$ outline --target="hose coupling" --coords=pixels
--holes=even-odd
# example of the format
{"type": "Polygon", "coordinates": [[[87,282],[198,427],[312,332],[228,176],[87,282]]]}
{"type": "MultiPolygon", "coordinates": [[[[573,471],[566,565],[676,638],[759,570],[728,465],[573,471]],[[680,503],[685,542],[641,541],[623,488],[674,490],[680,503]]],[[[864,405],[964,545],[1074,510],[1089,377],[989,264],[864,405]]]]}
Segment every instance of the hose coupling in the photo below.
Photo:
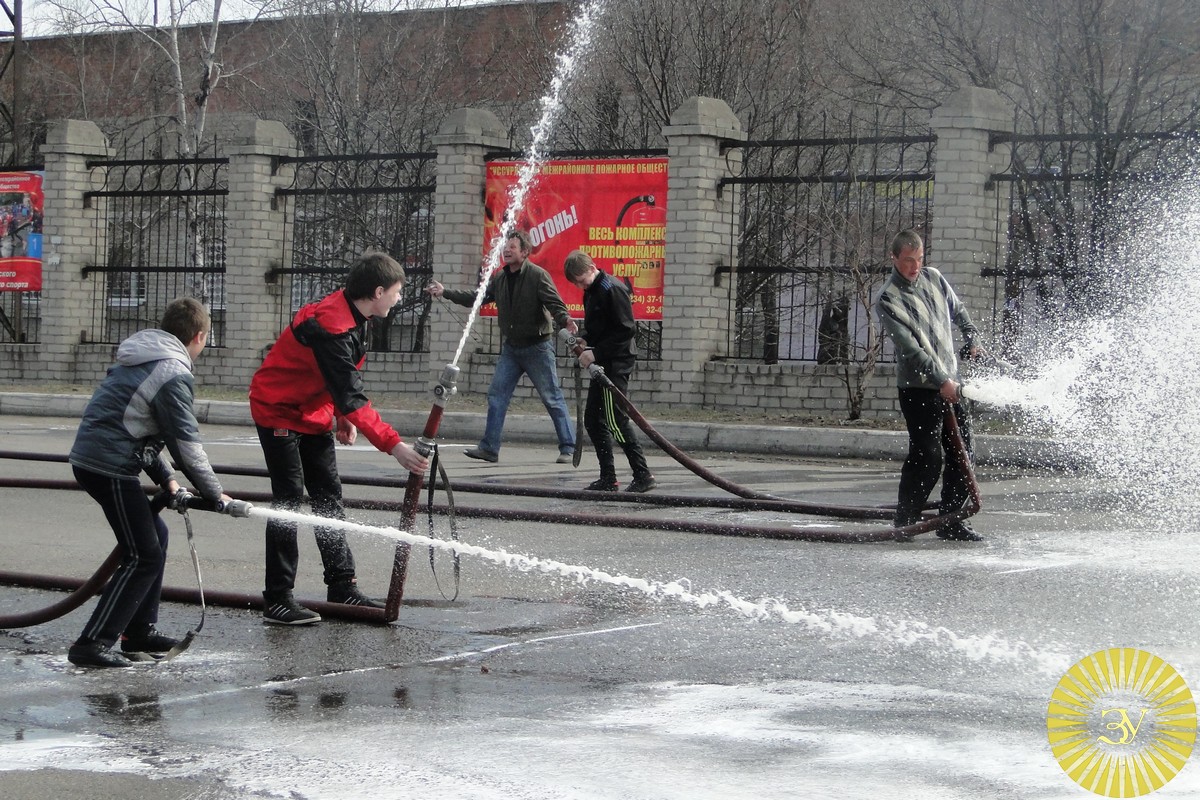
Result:
{"type": "Polygon", "coordinates": [[[456,382],[461,369],[453,364],[447,364],[443,368],[437,382],[433,388],[433,392],[435,399],[439,405],[443,405],[446,400],[457,392],[456,382]]]}
{"type": "Polygon", "coordinates": [[[559,339],[573,352],[578,356],[578,349],[581,345],[581,341],[576,335],[571,333],[567,328],[560,328],[558,332],[559,339]]]}
{"type": "Polygon", "coordinates": [[[248,518],[253,507],[250,502],[234,499],[223,502],[219,502],[217,506],[217,511],[228,515],[232,517],[243,518],[248,518]]]}
{"type": "Polygon", "coordinates": [[[423,436],[419,436],[414,444],[413,449],[423,458],[428,458],[433,451],[436,443],[432,440],[423,436]]]}

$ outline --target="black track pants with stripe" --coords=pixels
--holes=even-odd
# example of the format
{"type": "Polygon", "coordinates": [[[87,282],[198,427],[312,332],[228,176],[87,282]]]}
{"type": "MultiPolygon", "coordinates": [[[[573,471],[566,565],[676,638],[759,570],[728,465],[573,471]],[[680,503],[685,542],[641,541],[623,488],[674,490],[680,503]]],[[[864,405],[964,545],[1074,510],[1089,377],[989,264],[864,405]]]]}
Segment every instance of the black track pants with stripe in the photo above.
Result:
{"type": "MultiPolygon", "coordinates": [[[[600,476],[615,478],[615,471],[613,445],[614,441],[621,447],[625,454],[635,478],[648,476],[650,472],[640,445],[635,436],[627,415],[600,381],[594,381],[590,384],[586,402],[584,420],[585,429],[594,446],[600,466],[600,476]]],[[[610,374],[609,378],[619,391],[627,397],[628,375],[610,374]]]]}
{"type": "Polygon", "coordinates": [[[138,631],[157,622],[163,575],[167,555],[168,527],[152,508],[139,480],[111,478],[76,466],[73,470],[76,480],[101,507],[115,535],[121,554],[120,564],[103,590],[97,606],[82,633],[82,637],[112,646],[126,629],[138,631]]]}

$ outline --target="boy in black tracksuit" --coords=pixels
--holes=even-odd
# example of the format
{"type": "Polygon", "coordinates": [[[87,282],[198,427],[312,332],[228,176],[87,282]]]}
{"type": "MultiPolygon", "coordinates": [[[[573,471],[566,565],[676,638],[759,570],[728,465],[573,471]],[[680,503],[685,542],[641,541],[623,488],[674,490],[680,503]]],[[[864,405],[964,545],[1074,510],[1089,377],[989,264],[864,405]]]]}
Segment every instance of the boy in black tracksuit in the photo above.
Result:
{"type": "MultiPolygon", "coordinates": [[[[567,279],[584,290],[584,337],[589,347],[580,356],[580,366],[586,368],[593,363],[599,364],[618,391],[627,396],[628,380],[636,361],[636,329],[630,296],[625,287],[597,268],[591,258],[580,250],[574,250],[565,259],[564,270],[567,279]]],[[[613,439],[623,448],[634,477],[625,491],[645,492],[655,488],[656,482],[647,465],[645,457],[629,423],[628,416],[614,400],[611,392],[598,381],[593,381],[588,392],[584,420],[585,428],[594,445],[600,466],[600,477],[586,488],[597,491],[616,491],[618,487],[615,471],[613,451],[613,439]]]]}
{"type": "Polygon", "coordinates": [[[168,528],[153,508],[139,480],[142,471],[167,492],[175,495],[181,488],[161,451],[166,448],[202,497],[214,501],[229,501],[210,465],[200,439],[194,411],[193,362],[206,345],[211,323],[207,310],[193,297],[172,301],[165,310],[160,329],[141,330],[120,343],[116,361],[86,407],[69,458],[76,480],[102,508],[117,539],[121,560],[80,637],[69,649],[68,660],[79,667],[126,667],[131,662],[110,650],[120,636],[122,653],[165,653],[179,642],[159,632],[156,626],[168,538],[168,528]]]}

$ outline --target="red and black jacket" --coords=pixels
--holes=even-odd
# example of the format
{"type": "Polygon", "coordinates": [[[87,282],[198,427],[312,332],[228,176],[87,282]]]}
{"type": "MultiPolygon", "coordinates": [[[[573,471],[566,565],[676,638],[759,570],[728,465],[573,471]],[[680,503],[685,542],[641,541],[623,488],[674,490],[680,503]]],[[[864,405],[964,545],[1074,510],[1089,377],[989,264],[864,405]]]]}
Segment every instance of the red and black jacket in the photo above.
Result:
{"type": "Polygon", "coordinates": [[[379,450],[389,454],[401,440],[400,435],[378,415],[364,392],[361,370],[366,358],[364,335],[367,318],[361,314],[342,290],[301,308],[288,328],[284,330],[251,380],[249,395],[252,418],[258,426],[320,435],[331,431],[335,414],[348,420],[379,450]]]}

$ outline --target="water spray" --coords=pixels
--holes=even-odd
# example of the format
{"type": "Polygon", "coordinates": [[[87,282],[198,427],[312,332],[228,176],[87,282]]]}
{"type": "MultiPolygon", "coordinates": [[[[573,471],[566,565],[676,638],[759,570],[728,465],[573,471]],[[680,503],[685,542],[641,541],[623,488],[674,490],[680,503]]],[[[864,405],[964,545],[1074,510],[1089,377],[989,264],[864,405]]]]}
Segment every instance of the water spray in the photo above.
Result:
{"type": "Polygon", "coordinates": [[[541,99],[541,113],[538,120],[531,128],[532,141],[527,149],[527,155],[519,169],[517,182],[509,189],[509,201],[502,219],[482,265],[477,293],[451,364],[456,366],[464,350],[472,327],[479,313],[488,282],[497,264],[501,264],[501,256],[509,231],[517,227],[518,219],[546,156],[545,150],[554,123],[562,108],[562,99],[580,61],[591,50],[594,25],[604,12],[605,0],[591,0],[580,9],[572,21],[568,47],[556,55],[556,68],[548,89],[541,99]]]}
{"type": "MultiPolygon", "coordinates": [[[[501,256],[509,231],[513,229],[545,156],[543,151],[555,119],[562,107],[562,96],[580,58],[590,50],[594,23],[603,11],[603,0],[594,0],[582,9],[574,19],[569,49],[556,55],[557,67],[548,91],[541,99],[541,116],[531,130],[533,136],[525,162],[519,170],[517,183],[511,190],[505,214],[483,262],[476,294],[452,361],[444,367],[434,391],[434,403],[422,434],[414,448],[424,458],[434,451],[436,436],[446,401],[455,391],[459,369],[457,365],[479,313],[488,284],[497,264],[501,264],[501,256]]],[[[397,547],[384,616],[388,623],[398,618],[410,549],[406,542],[397,547]]],[[[410,529],[415,520],[417,503],[424,479],[424,474],[410,473],[404,499],[401,521],[402,528],[410,529]]]]}
{"type": "MultiPolygon", "coordinates": [[[[964,345],[959,352],[959,359],[962,364],[972,366],[967,375],[968,379],[975,376],[971,374],[979,370],[979,377],[989,377],[994,376],[1015,377],[1018,372],[1018,366],[995,355],[989,351],[978,347],[972,356],[970,345],[964,345]]],[[[964,399],[988,403],[989,399],[983,396],[966,382],[960,382],[958,388],[958,395],[956,401],[960,402],[964,399]]]]}
{"type": "MultiPolygon", "coordinates": [[[[457,392],[456,384],[460,369],[455,364],[446,364],[432,390],[434,400],[423,430],[413,448],[422,458],[428,458],[436,449],[436,438],[447,400],[457,392]]],[[[398,619],[411,548],[408,542],[399,542],[395,553],[391,580],[383,616],[386,622],[392,622],[398,619]]],[[[411,529],[415,522],[417,507],[424,482],[424,473],[409,472],[402,506],[400,527],[405,530],[411,529]]]]}
{"type": "Polygon", "coordinates": [[[1038,651],[1023,641],[1010,642],[994,635],[960,635],[947,628],[913,621],[866,617],[831,609],[794,608],[775,598],[745,599],[727,590],[703,590],[696,588],[686,579],[658,581],[497,549],[490,549],[468,543],[433,538],[398,529],[316,517],[300,513],[274,509],[255,511],[255,517],[272,517],[302,524],[319,524],[349,532],[368,533],[391,538],[412,545],[427,546],[461,556],[473,556],[507,568],[526,573],[538,572],[572,580],[580,585],[599,583],[641,593],[653,600],[671,600],[704,611],[726,610],[752,621],[784,623],[797,626],[816,635],[852,639],[879,638],[906,646],[922,645],[949,649],[975,661],[1018,665],[1031,663],[1038,669],[1049,674],[1059,674],[1070,661],[1061,654],[1038,651]]]}
{"type": "MultiPolygon", "coordinates": [[[[648,597],[675,600],[703,609],[726,608],[752,620],[774,620],[800,625],[820,633],[848,633],[854,636],[882,635],[910,646],[921,642],[950,647],[978,660],[1016,661],[1050,658],[1057,668],[1059,658],[1034,652],[1023,643],[1005,643],[993,637],[961,637],[943,628],[933,628],[918,623],[864,618],[833,611],[813,611],[791,608],[769,597],[752,603],[725,591],[695,592],[685,580],[661,583],[540,558],[492,550],[460,542],[417,535],[394,528],[384,528],[294,512],[256,507],[244,501],[217,504],[184,495],[182,499],[185,506],[206,510],[219,510],[232,516],[287,520],[309,525],[319,525],[354,532],[382,534],[397,541],[408,551],[414,544],[452,553],[456,557],[471,554],[523,572],[539,571],[571,578],[581,583],[601,582],[645,593],[648,597]]],[[[340,611],[345,618],[378,622],[383,614],[377,609],[328,604],[330,613],[340,611]]],[[[236,608],[255,607],[252,597],[217,592],[212,595],[217,602],[236,608]]],[[[445,398],[454,393],[452,380],[443,380],[434,393],[442,402],[431,414],[433,425],[440,419],[445,398]]],[[[70,482],[26,481],[19,484],[32,488],[79,489],[70,482]]],[[[978,509],[977,487],[973,487],[971,506],[961,510],[952,518],[963,518],[978,509]]],[[[193,603],[195,599],[164,589],[163,598],[193,603]]],[[[10,617],[0,617],[0,627],[18,627],[10,617]]],[[[93,576],[92,585],[99,587],[109,576],[93,576]]],[[[939,524],[935,518],[919,524],[926,526],[939,524]]],[[[95,588],[76,603],[76,607],[95,592],[95,588]]],[[[118,559],[115,551],[110,560],[114,569],[118,559]]],[[[453,378],[453,373],[443,374],[443,378],[453,378]]],[[[361,507],[378,507],[373,503],[361,507]]],[[[575,342],[581,349],[586,344],[575,342]]]]}

